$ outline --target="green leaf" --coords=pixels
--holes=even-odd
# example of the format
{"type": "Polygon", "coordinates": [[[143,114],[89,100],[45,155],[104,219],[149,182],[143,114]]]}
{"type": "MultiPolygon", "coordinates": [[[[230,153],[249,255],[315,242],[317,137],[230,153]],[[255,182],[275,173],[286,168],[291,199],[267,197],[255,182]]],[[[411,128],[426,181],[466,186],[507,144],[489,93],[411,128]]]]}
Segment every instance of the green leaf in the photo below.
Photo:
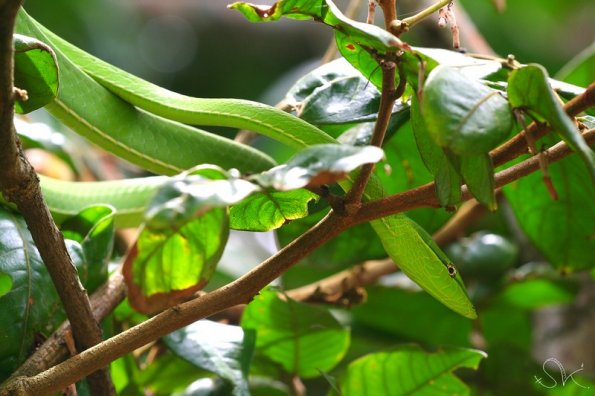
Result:
{"type": "Polygon", "coordinates": [[[13,35],[14,47],[14,83],[15,87],[26,91],[28,99],[23,101],[18,95],[15,104],[15,112],[20,113],[28,113],[44,106],[50,102],[57,96],[59,83],[58,72],[58,67],[56,57],[52,49],[44,43],[33,38],[18,34],[13,35]]]}
{"type": "Polygon", "coordinates": [[[312,146],[300,152],[289,160],[286,164],[278,166],[260,174],[254,176],[250,179],[265,187],[271,187],[280,191],[292,190],[308,186],[310,187],[333,183],[343,178],[350,172],[363,165],[380,161],[384,154],[380,148],[372,146],[357,147],[344,145],[325,144],[312,146]]]}
{"type": "Polygon", "coordinates": [[[474,155],[463,155],[459,157],[460,173],[470,192],[479,202],[483,204],[491,211],[497,210],[497,203],[495,195],[495,188],[493,164],[491,158],[488,153],[474,155]]]}
{"type": "Polygon", "coordinates": [[[507,286],[496,298],[498,302],[516,306],[522,309],[533,310],[552,305],[568,304],[574,301],[578,288],[576,284],[562,281],[563,280],[556,281],[545,279],[530,279],[522,282],[514,283],[507,286]]]}
{"type": "Polygon", "coordinates": [[[576,85],[585,87],[595,81],[595,41],[582,51],[559,70],[555,77],[557,80],[561,80],[576,85]]]}
{"type": "Polygon", "coordinates": [[[455,205],[459,203],[461,199],[461,185],[462,181],[461,177],[451,163],[441,147],[436,144],[432,139],[428,131],[423,117],[420,111],[417,96],[412,97],[411,114],[411,123],[417,146],[420,155],[426,167],[434,177],[436,189],[436,194],[441,206],[446,207],[455,205]]]}
{"type": "Polygon", "coordinates": [[[464,347],[470,346],[470,338],[472,327],[472,322],[448,309],[426,293],[417,291],[409,291],[393,287],[374,286],[367,288],[368,299],[365,304],[353,308],[354,326],[363,326],[386,333],[401,340],[417,342],[427,345],[454,345],[464,347]],[[398,318],[416,318],[413,320],[402,320],[398,318]]]}
{"type": "Polygon", "coordinates": [[[230,228],[238,230],[253,231],[268,231],[279,228],[291,221],[302,218],[308,215],[308,204],[318,199],[317,195],[305,189],[299,189],[284,192],[270,191],[257,192],[239,203],[234,205],[230,209],[230,228]]]}
{"type": "Polygon", "coordinates": [[[361,395],[384,395],[389,396],[450,394],[469,395],[469,390],[465,384],[452,373],[456,369],[462,367],[477,369],[481,360],[488,356],[483,352],[478,350],[446,347],[433,353],[427,353],[416,345],[398,347],[394,351],[376,353],[365,356],[351,363],[341,384],[343,394],[356,396],[361,395]]]}
{"type": "Polygon", "coordinates": [[[237,326],[226,325],[206,320],[201,320],[174,332],[164,338],[166,344],[174,353],[198,367],[211,372],[230,382],[234,386],[233,395],[249,395],[247,378],[249,371],[249,367],[255,343],[254,332],[246,332],[237,326]]]}
{"type": "Polygon", "coordinates": [[[250,22],[265,22],[278,20],[283,16],[294,19],[312,19],[324,23],[356,40],[358,44],[384,52],[403,47],[403,43],[397,38],[382,28],[369,24],[354,21],[344,16],[332,1],[328,0],[281,0],[270,6],[264,5],[260,6],[242,2],[233,3],[227,8],[239,10],[250,22]]]}
{"type": "Polygon", "coordinates": [[[81,244],[83,251],[85,264],[83,268],[79,270],[79,275],[82,279],[86,279],[86,285],[90,292],[94,290],[107,279],[107,267],[113,250],[115,229],[114,222],[115,211],[112,207],[101,205],[86,208],[78,214],[64,221],[60,228],[65,238],[76,241],[81,244]]]}
{"type": "Polygon", "coordinates": [[[528,111],[530,115],[545,119],[570,147],[578,153],[585,163],[590,174],[591,181],[595,183],[595,154],[585,141],[571,118],[566,114],[560,101],[549,85],[547,71],[540,65],[534,64],[512,71],[508,83],[508,95],[511,106],[528,111]]]}
{"type": "Polygon", "coordinates": [[[179,227],[213,208],[224,207],[238,203],[260,188],[256,185],[230,174],[227,179],[212,180],[197,174],[183,174],[165,183],[154,196],[145,214],[145,221],[148,228],[154,231],[166,230],[179,227]]]}
{"type": "MultiPolygon", "coordinates": [[[[21,216],[0,207],[0,274],[4,284],[12,283],[12,288],[0,297],[0,381],[11,373],[25,360],[33,348],[36,335],[41,334],[47,336],[65,318],[58,295],[25,223],[21,216]]],[[[82,251],[77,242],[67,240],[66,243],[73,261],[79,270],[82,266],[82,251]]]]}
{"type": "Polygon", "coordinates": [[[470,79],[456,69],[444,66],[438,66],[431,72],[424,86],[421,110],[428,131],[433,139],[437,144],[450,150],[456,154],[475,155],[489,152],[507,137],[512,127],[513,119],[508,103],[499,92],[487,87],[477,80],[470,79]]]}
{"type": "Polygon", "coordinates": [[[13,284],[12,279],[9,274],[2,272],[0,272],[0,297],[1,297],[11,291],[13,284]]]}
{"type": "MultiPolygon", "coordinates": [[[[313,93],[305,99],[302,103],[298,116],[306,121],[315,125],[358,123],[376,120],[380,104],[380,92],[359,74],[335,79],[330,82],[315,89],[313,93]]],[[[408,113],[409,106],[397,101],[393,108],[393,114],[408,113]]]]}
{"type": "Polygon", "coordinates": [[[477,317],[475,310],[468,297],[460,275],[451,278],[448,266],[450,262],[441,250],[435,244],[423,229],[403,215],[394,215],[371,222],[373,227],[380,238],[387,253],[407,276],[439,301],[454,311],[466,317],[473,319],[477,317]]]}
{"type": "MultiPolygon", "coordinates": [[[[553,266],[562,272],[571,272],[595,267],[595,240],[593,236],[593,222],[595,211],[592,202],[595,195],[595,187],[589,180],[587,171],[577,156],[570,156],[548,166],[548,173],[558,194],[558,200],[552,200],[545,186],[540,173],[534,173],[520,179],[504,188],[504,193],[521,228],[535,246],[553,266]]],[[[554,136],[546,136],[545,141],[551,144],[556,140],[554,136]]]]}
{"type": "Polygon", "coordinates": [[[123,272],[128,288],[129,302],[134,309],[142,313],[152,313],[170,307],[188,298],[203,287],[210,279],[221,256],[229,235],[228,218],[226,209],[214,208],[199,214],[193,219],[173,229],[160,229],[143,228],[135,244],[126,257],[123,268],[123,272]]]}
{"type": "Polygon", "coordinates": [[[242,324],[243,329],[251,329],[256,331],[256,348],[270,359],[280,364],[287,372],[306,378],[321,376],[321,372],[328,372],[340,362],[348,349],[350,337],[348,330],[342,327],[332,315],[325,309],[301,303],[288,299],[282,299],[273,291],[264,291],[249,304],[243,313],[242,324]]]}

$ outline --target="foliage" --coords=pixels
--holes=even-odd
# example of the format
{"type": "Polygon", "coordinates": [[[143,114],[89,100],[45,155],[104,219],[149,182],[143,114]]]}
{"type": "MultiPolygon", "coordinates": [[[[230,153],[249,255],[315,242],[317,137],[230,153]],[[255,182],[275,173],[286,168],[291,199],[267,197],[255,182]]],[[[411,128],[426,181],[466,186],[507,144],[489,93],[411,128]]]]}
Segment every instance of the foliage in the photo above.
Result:
{"type": "MultiPolygon", "coordinates": [[[[490,394],[507,393],[550,394],[531,379],[541,364],[531,357],[531,313],[543,307],[572,304],[580,290],[580,277],[593,277],[595,155],[584,133],[593,127],[592,117],[568,117],[563,103],[584,93],[593,47],[560,74],[578,86],[551,79],[542,65],[522,65],[510,59],[485,59],[443,49],[416,47],[382,27],[348,19],[331,0],[300,1],[284,0],[264,6],[240,2],[227,6],[251,22],[314,21],[331,29],[341,58],[304,73],[284,93],[289,113],[250,100],[197,98],[171,92],[102,61],[57,36],[22,10],[18,17],[15,39],[15,86],[28,92],[15,103],[16,112],[27,113],[42,107],[64,125],[114,155],[158,176],[97,182],[57,181],[43,176],[41,189],[65,238],[81,282],[91,293],[106,281],[109,263],[121,264],[129,297],[102,323],[110,336],[129,326],[159,320],[162,310],[173,316],[201,308],[201,289],[224,285],[206,295],[219,311],[235,306],[243,311],[222,311],[225,323],[203,320],[174,328],[149,349],[115,359],[110,367],[117,391],[122,394],[247,395],[297,393],[302,385],[314,394],[490,394]],[[548,155],[538,153],[542,172],[514,176],[497,196],[497,169],[510,173],[528,164],[523,154],[495,163],[495,151],[517,142],[532,119],[554,131],[537,141],[541,150],[565,143],[576,153],[548,164],[548,155]],[[225,266],[229,235],[236,232],[274,231],[282,250],[244,276],[235,274],[246,257],[236,254],[225,266]],[[456,224],[468,198],[476,198],[490,213],[447,247],[440,246],[429,236],[452,218],[456,224]],[[286,161],[270,143],[259,141],[253,147],[201,129],[195,125],[250,130],[286,146],[293,154],[286,161]],[[117,245],[116,229],[136,226],[137,238],[124,247],[117,245]],[[370,268],[382,268],[380,258],[394,262],[382,278],[368,278],[370,268]],[[279,283],[266,288],[269,273],[280,273],[279,283]],[[518,358],[513,368],[507,365],[510,357],[518,358]],[[534,257],[523,251],[530,242],[534,257]],[[157,314],[149,321],[141,314],[157,314]]],[[[65,319],[56,291],[21,215],[2,197],[0,209],[0,379],[7,379],[65,319]]],[[[91,174],[89,165],[62,149],[59,157],[79,174],[91,174]]],[[[55,150],[50,138],[26,135],[25,146],[55,150]]],[[[260,248],[244,243],[247,253],[260,248]]],[[[85,146],[83,157],[95,151],[85,146]]]]}

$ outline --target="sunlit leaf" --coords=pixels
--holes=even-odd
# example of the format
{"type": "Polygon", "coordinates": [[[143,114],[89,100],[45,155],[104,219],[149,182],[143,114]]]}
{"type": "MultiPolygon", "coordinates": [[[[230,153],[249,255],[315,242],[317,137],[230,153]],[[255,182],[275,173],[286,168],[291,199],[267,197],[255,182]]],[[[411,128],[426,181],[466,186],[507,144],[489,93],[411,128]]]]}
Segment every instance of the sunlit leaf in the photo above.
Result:
{"type": "Polygon", "coordinates": [[[243,331],[241,327],[222,324],[206,320],[201,320],[174,332],[164,338],[167,345],[174,353],[198,367],[216,374],[231,383],[234,387],[233,395],[249,395],[247,378],[255,342],[254,333],[249,331],[243,331]]]}
{"type": "Polygon", "coordinates": [[[551,126],[565,141],[572,149],[576,151],[586,164],[593,182],[595,182],[595,152],[588,146],[574,122],[565,112],[561,103],[549,85],[547,72],[542,66],[534,64],[514,70],[511,74],[508,83],[508,94],[510,103],[513,107],[523,109],[532,115],[546,120],[551,126]]]}
{"type": "Polygon", "coordinates": [[[13,285],[12,278],[7,273],[1,272],[0,273],[0,297],[1,297],[6,294],[11,290],[13,285]]]}
{"type": "Polygon", "coordinates": [[[541,308],[546,306],[568,304],[574,301],[578,290],[578,284],[562,280],[557,281],[545,279],[530,279],[522,282],[513,283],[507,286],[496,298],[498,302],[529,310],[541,308]]]}
{"type": "Polygon", "coordinates": [[[239,10],[250,22],[260,22],[275,21],[284,16],[288,18],[299,19],[312,19],[324,23],[356,40],[358,44],[381,51],[395,50],[404,46],[400,40],[385,30],[373,25],[354,21],[344,16],[332,1],[328,0],[281,0],[271,5],[256,5],[248,3],[237,2],[228,6],[228,8],[239,10]]]}
{"type": "Polygon", "coordinates": [[[107,277],[107,267],[112,251],[114,243],[114,218],[115,210],[109,206],[93,206],[85,209],[77,215],[70,218],[63,222],[61,226],[61,231],[66,238],[76,241],[82,245],[85,260],[85,264],[83,268],[79,270],[79,276],[87,279],[87,287],[91,292],[104,282],[107,277]]]}
{"type": "Polygon", "coordinates": [[[141,313],[150,313],[165,309],[188,298],[198,290],[205,286],[211,277],[221,256],[227,240],[229,232],[227,210],[220,208],[213,208],[179,226],[179,228],[167,229],[162,228],[155,230],[143,228],[135,244],[128,254],[124,263],[123,272],[128,288],[129,301],[132,307],[141,313]]]}
{"type": "Polygon", "coordinates": [[[499,92],[487,87],[477,80],[470,79],[458,71],[449,67],[439,66],[431,72],[425,84],[421,100],[421,111],[428,131],[433,139],[437,144],[450,150],[456,154],[473,155],[486,153],[495,147],[507,137],[512,127],[513,119],[508,103],[499,92]]]}
{"type": "Polygon", "coordinates": [[[345,354],[349,346],[350,335],[348,330],[342,327],[332,315],[325,309],[301,303],[287,299],[282,299],[275,293],[271,291],[265,291],[256,297],[245,309],[242,320],[242,328],[256,330],[256,348],[270,359],[280,364],[288,372],[307,378],[320,376],[322,372],[327,372],[337,365],[345,354]]]}
{"type": "Polygon", "coordinates": [[[412,394],[425,395],[449,394],[468,395],[470,391],[464,383],[452,373],[456,369],[462,367],[477,369],[482,359],[488,357],[485,353],[478,350],[457,348],[442,348],[433,353],[427,353],[416,345],[398,347],[393,351],[376,353],[365,356],[353,362],[348,366],[346,374],[341,383],[341,389],[343,394],[356,396],[361,395],[377,395],[396,396],[412,394]]]}
{"type": "Polygon", "coordinates": [[[284,192],[272,191],[265,191],[253,194],[239,203],[230,207],[230,228],[238,230],[251,231],[268,231],[276,229],[293,220],[299,219],[308,215],[308,204],[318,199],[317,195],[307,190],[302,189],[298,189],[284,192]]]}
{"type": "Polygon", "coordinates": [[[358,147],[343,145],[331,145],[316,145],[302,151],[290,159],[286,164],[278,166],[266,172],[253,176],[252,180],[265,187],[271,187],[280,191],[292,190],[308,186],[317,186],[325,184],[331,184],[345,177],[348,173],[364,164],[379,162],[384,154],[380,148],[371,146],[358,147]]]}
{"type": "Polygon", "coordinates": [[[18,89],[25,90],[27,95],[28,99],[24,100],[18,96],[14,106],[17,113],[28,113],[42,107],[54,99],[58,93],[58,85],[59,85],[57,60],[53,50],[46,44],[33,38],[25,36],[16,33],[13,38],[15,54],[14,61],[14,84],[18,89]]]}

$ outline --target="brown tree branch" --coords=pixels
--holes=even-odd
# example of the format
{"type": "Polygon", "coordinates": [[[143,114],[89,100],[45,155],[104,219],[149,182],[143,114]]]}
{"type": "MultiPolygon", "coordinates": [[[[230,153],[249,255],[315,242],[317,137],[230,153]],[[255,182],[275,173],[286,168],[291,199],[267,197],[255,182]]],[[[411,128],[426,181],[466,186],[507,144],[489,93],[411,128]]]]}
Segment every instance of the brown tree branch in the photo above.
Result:
{"type": "MultiPolygon", "coordinates": [[[[85,289],[81,285],[61,234],[53,221],[41,194],[37,175],[23,154],[13,123],[15,94],[13,74],[14,64],[13,34],[16,15],[21,4],[20,0],[1,0],[0,6],[0,191],[7,200],[14,203],[22,214],[59,295],[68,317],[71,321],[74,335],[80,349],[85,349],[101,342],[102,337],[100,328],[93,318],[85,289]]],[[[93,394],[104,395],[114,394],[108,370],[103,370],[88,378],[93,394]]]]}
{"type": "MultiPolygon", "coordinates": [[[[422,207],[439,207],[440,205],[435,194],[435,186],[433,182],[405,192],[374,201],[364,203],[359,211],[354,217],[355,223],[363,223],[394,214],[403,212],[422,207]]],[[[495,187],[498,188],[517,180],[539,169],[539,159],[535,156],[499,172],[495,176],[495,187]]],[[[573,152],[564,142],[560,142],[543,153],[550,164],[559,160],[573,153],[573,152]]],[[[582,134],[588,144],[591,145],[595,143],[595,129],[592,129],[582,134]]],[[[467,188],[463,185],[462,192],[462,200],[468,200],[472,197],[467,188]]]]}

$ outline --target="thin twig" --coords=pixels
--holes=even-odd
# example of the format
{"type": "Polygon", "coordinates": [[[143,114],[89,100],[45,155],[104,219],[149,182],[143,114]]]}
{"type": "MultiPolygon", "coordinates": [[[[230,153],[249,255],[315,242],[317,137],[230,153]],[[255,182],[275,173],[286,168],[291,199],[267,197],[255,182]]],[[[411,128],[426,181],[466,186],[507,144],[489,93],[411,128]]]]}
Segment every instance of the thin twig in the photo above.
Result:
{"type": "Polygon", "coordinates": [[[452,0],[441,0],[436,3],[421,11],[417,14],[399,21],[396,17],[389,23],[387,29],[396,36],[399,36],[405,32],[406,32],[412,27],[431,15],[447,5],[452,0]]]}
{"type": "MultiPolygon", "coordinates": [[[[86,291],[81,284],[64,242],[62,235],[57,228],[43,199],[37,176],[31,165],[23,154],[20,142],[16,136],[13,120],[14,114],[13,45],[13,32],[17,12],[21,4],[19,0],[0,0],[0,176],[0,191],[8,201],[15,203],[26,222],[36,246],[53,282],[64,307],[67,316],[72,324],[73,333],[79,349],[83,350],[102,342],[101,330],[93,317],[86,291]]],[[[114,394],[108,370],[104,369],[87,378],[93,395],[105,395],[114,394]]]]}

